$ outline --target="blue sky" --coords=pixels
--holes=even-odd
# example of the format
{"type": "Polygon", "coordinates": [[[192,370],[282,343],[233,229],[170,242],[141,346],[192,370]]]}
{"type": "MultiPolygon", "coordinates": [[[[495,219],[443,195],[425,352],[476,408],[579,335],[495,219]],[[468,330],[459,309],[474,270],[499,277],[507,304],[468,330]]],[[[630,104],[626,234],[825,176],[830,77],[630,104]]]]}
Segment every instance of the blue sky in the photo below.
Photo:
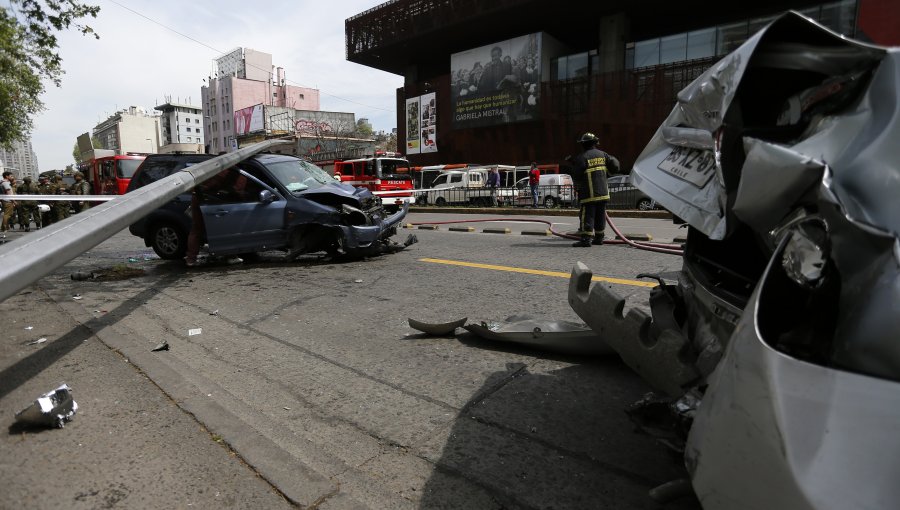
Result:
{"type": "Polygon", "coordinates": [[[321,110],[349,112],[369,119],[376,130],[389,130],[396,127],[395,90],[403,84],[402,77],[349,62],[345,59],[344,24],[345,19],[382,3],[376,0],[343,0],[339,2],[286,1],[268,2],[193,0],[87,0],[102,8],[97,18],[87,22],[100,36],[99,40],[72,32],[59,33],[60,53],[65,71],[60,88],[48,84],[43,98],[47,110],[35,118],[32,141],[41,171],[63,168],[72,162],[72,149],[76,138],[119,109],[134,105],[150,109],[165,102],[166,96],[199,106],[201,81],[210,75],[214,58],[237,47],[245,47],[273,54],[273,64],[284,68],[289,84],[319,88],[321,110]]]}

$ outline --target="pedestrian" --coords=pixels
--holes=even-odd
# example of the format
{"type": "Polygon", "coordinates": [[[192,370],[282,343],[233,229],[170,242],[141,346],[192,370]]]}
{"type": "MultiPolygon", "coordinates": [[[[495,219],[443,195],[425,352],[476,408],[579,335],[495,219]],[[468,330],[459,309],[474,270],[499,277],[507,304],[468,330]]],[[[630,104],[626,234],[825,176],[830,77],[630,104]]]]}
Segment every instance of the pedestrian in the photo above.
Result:
{"type": "Polygon", "coordinates": [[[580,202],[579,229],[578,234],[581,239],[572,245],[576,247],[589,247],[593,244],[599,245],[603,242],[606,223],[606,207],[610,197],[608,189],[607,176],[608,170],[618,174],[620,164],[616,158],[597,148],[598,139],[593,133],[587,132],[577,141],[583,147],[583,152],[571,158],[572,168],[572,177],[576,185],[580,202]]]}
{"type": "MultiPolygon", "coordinates": [[[[38,183],[39,194],[46,195],[56,195],[56,187],[50,183],[49,177],[45,175],[41,175],[39,178],[39,185],[38,183]]],[[[55,216],[53,209],[54,204],[51,202],[50,209],[46,212],[40,212],[41,220],[41,226],[44,227],[52,224],[55,220],[55,216]]]]}
{"type": "Polygon", "coordinates": [[[536,162],[532,162],[531,167],[529,173],[529,183],[531,192],[532,200],[532,208],[538,208],[538,195],[540,180],[540,171],[537,166],[536,162]]]}
{"type": "MultiPolygon", "coordinates": [[[[91,187],[89,182],[85,180],[82,172],[75,172],[74,176],[75,182],[71,185],[70,194],[83,196],[84,195],[90,195],[91,187]]],[[[76,214],[88,209],[90,205],[89,202],[84,201],[72,202],[76,214]]]]}
{"type": "Polygon", "coordinates": [[[488,174],[487,181],[487,187],[490,188],[491,199],[491,203],[492,207],[498,207],[497,195],[496,197],[497,189],[500,184],[500,178],[498,169],[495,167],[490,169],[488,174]]]}
{"type": "MultiPolygon", "coordinates": [[[[41,228],[41,218],[37,206],[37,202],[33,200],[19,201],[19,212],[20,222],[24,227],[25,232],[31,231],[31,224],[33,220],[37,229],[41,228]]],[[[23,183],[17,187],[17,194],[22,195],[35,195],[39,194],[39,190],[38,185],[34,184],[31,176],[27,176],[23,178],[23,183]]]]}
{"type": "MultiPolygon", "coordinates": [[[[10,199],[3,200],[2,211],[2,224],[0,224],[0,230],[5,238],[5,232],[9,230],[12,217],[16,207],[16,202],[10,199]]],[[[15,179],[12,172],[6,171],[2,173],[2,181],[0,181],[0,191],[3,195],[10,196],[15,195],[15,189],[14,185],[15,179]]]]}

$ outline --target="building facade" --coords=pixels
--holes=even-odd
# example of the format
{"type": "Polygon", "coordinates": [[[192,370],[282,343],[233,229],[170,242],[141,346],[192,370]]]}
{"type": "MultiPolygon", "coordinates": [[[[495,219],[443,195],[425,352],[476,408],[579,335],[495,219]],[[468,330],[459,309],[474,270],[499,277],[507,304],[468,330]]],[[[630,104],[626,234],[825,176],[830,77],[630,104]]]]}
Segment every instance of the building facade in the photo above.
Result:
{"type": "Polygon", "coordinates": [[[39,170],[37,158],[33,150],[30,139],[24,141],[20,140],[13,141],[11,150],[0,147],[0,172],[10,171],[15,174],[20,183],[24,177],[31,177],[36,180],[39,170]]]}
{"type": "Polygon", "coordinates": [[[900,3],[895,0],[758,0],[751,4],[692,0],[669,2],[658,0],[606,0],[589,4],[572,0],[396,0],[383,3],[345,21],[347,58],[351,61],[403,76],[405,85],[397,91],[398,148],[416,165],[460,163],[551,164],[565,165],[565,157],[578,149],[575,141],[583,132],[595,132],[605,150],[619,157],[627,170],[675,104],[678,91],[776,17],[791,8],[846,36],[883,45],[900,45],[900,3]]]}
{"type": "Polygon", "coordinates": [[[149,112],[142,107],[132,106],[118,112],[95,126],[92,132],[92,137],[98,139],[102,149],[114,150],[116,154],[123,155],[130,153],[145,154],[157,152],[160,145],[161,134],[160,129],[160,113],[155,111],[149,112]]]}
{"type": "Polygon", "coordinates": [[[215,61],[215,69],[207,84],[201,88],[203,122],[203,133],[207,151],[211,153],[228,152],[237,147],[235,116],[238,111],[257,105],[278,106],[301,110],[320,110],[318,89],[288,85],[283,68],[272,66],[272,55],[251,49],[239,48],[222,56],[215,61]]]}
{"type": "Polygon", "coordinates": [[[175,144],[186,144],[204,146],[203,129],[203,115],[202,108],[188,104],[172,103],[170,102],[154,108],[161,113],[160,120],[160,128],[161,132],[160,145],[157,152],[167,152],[164,147],[175,144]]]}

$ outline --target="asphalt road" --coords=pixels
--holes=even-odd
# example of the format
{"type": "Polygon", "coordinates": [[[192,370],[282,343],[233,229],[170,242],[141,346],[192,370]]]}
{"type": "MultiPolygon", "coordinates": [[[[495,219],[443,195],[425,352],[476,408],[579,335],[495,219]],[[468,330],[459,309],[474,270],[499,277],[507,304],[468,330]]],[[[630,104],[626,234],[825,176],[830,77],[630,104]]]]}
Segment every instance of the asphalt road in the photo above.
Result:
{"type": "MultiPolygon", "coordinates": [[[[570,241],[554,237],[483,233],[480,223],[475,232],[404,230],[398,238],[413,232],[420,241],[403,252],[361,261],[337,262],[310,256],[288,264],[269,254],[260,261],[238,265],[209,264],[189,271],[179,263],[159,260],[136,238],[122,232],[39,282],[37,286],[108,346],[117,351],[294,504],[324,508],[658,508],[646,495],[651,487],[686,475],[680,460],[650,438],[636,432],[623,410],[650,389],[615,357],[581,358],[489,343],[467,334],[438,338],[421,335],[407,326],[407,317],[435,323],[465,317],[471,322],[496,321],[523,314],[550,320],[579,320],[567,303],[567,275],[577,260],[619,283],[597,283],[614,287],[633,306],[644,306],[650,288],[632,279],[638,273],[678,270],[680,257],[615,246],[571,248],[570,241]],[[143,275],[112,281],[71,281],[73,270],[143,269],[143,275]],[[170,351],[149,352],[166,340],[170,351]]],[[[668,241],[680,232],[664,220],[634,220],[626,230],[658,228],[657,240],[668,241]]],[[[411,214],[409,222],[436,222],[438,218],[411,214]]],[[[680,501],[668,508],[695,508],[692,501],[680,501]]]]}

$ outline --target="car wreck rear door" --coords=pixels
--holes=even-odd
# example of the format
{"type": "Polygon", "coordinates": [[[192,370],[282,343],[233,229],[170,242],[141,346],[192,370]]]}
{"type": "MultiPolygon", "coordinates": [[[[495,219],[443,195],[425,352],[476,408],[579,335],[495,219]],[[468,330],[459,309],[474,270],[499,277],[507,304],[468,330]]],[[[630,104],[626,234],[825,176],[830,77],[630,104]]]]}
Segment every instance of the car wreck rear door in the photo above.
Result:
{"type": "Polygon", "coordinates": [[[286,200],[272,189],[245,172],[230,169],[226,178],[223,182],[204,194],[204,200],[201,206],[206,228],[208,245],[211,253],[231,253],[254,252],[283,247],[285,238],[284,223],[286,200]]]}

